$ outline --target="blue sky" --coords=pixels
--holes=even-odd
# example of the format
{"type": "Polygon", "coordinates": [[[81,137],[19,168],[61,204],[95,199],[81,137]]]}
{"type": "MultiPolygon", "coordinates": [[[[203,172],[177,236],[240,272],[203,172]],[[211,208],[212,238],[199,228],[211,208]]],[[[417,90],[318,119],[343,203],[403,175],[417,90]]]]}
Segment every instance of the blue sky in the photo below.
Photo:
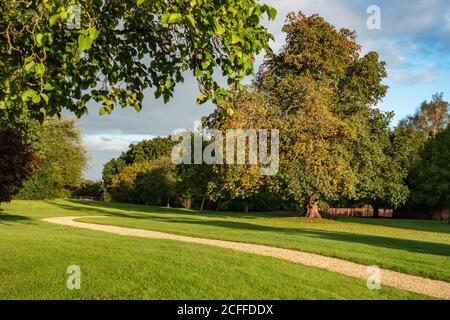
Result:
{"type": "MultiPolygon", "coordinates": [[[[265,21],[265,25],[275,37],[275,41],[271,44],[276,52],[283,46],[284,36],[281,30],[287,14],[292,11],[302,11],[309,15],[317,13],[338,28],[344,27],[358,32],[358,41],[362,46],[363,53],[374,50],[380,53],[381,59],[387,62],[388,77],[385,82],[390,88],[386,98],[379,106],[382,110],[395,112],[394,124],[403,117],[414,112],[421,102],[430,99],[435,92],[444,92],[446,98],[450,100],[450,0],[393,0],[387,1],[361,0],[260,0],[278,9],[277,19],[273,22],[265,21]],[[381,10],[381,30],[369,30],[366,23],[369,16],[366,9],[371,5],[377,5],[381,10]]],[[[103,164],[127,149],[128,145],[153,136],[166,135],[180,128],[192,128],[195,121],[212,112],[213,108],[211,104],[196,106],[195,99],[198,93],[197,83],[191,75],[186,75],[185,82],[178,87],[174,99],[165,105],[160,101],[155,100],[151,91],[146,94],[143,109],[139,114],[132,109],[117,110],[110,116],[98,117],[98,106],[92,105],[88,116],[83,117],[80,121],[84,144],[88,150],[90,159],[86,177],[95,180],[100,179],[103,164]]],[[[257,64],[261,63],[263,56],[257,58],[257,64]]]]}

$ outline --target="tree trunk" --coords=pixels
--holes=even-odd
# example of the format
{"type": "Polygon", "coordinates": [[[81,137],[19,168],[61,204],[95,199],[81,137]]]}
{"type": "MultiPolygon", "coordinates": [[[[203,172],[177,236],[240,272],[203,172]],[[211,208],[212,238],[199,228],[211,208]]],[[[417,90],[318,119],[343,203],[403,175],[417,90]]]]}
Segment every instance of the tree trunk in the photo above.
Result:
{"type": "Polygon", "coordinates": [[[169,208],[170,208],[170,199],[168,199],[167,202],[166,207],[169,208]]]}
{"type": "Polygon", "coordinates": [[[245,214],[248,214],[249,210],[249,207],[247,202],[245,202],[244,205],[244,210],[245,214]]]}
{"type": "Polygon", "coordinates": [[[321,216],[319,210],[319,201],[317,200],[310,200],[307,205],[307,210],[306,217],[310,219],[321,219],[321,216]]]}
{"type": "Polygon", "coordinates": [[[204,210],[205,198],[204,196],[202,199],[200,210],[202,212],[204,210]]]}
{"type": "Polygon", "coordinates": [[[373,218],[379,218],[379,210],[380,210],[378,205],[374,205],[376,206],[373,206],[373,218]]]}

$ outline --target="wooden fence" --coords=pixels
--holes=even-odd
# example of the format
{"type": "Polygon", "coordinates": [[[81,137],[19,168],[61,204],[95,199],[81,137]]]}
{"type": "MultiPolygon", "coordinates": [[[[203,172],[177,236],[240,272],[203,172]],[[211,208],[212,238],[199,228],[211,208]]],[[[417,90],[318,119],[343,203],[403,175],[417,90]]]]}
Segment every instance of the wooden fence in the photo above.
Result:
{"type": "MultiPolygon", "coordinates": [[[[330,208],[328,212],[330,215],[339,216],[360,217],[373,217],[373,214],[374,210],[370,208],[330,208]]],[[[379,209],[379,217],[383,217],[390,218],[393,216],[393,210],[391,209],[379,209]]]]}

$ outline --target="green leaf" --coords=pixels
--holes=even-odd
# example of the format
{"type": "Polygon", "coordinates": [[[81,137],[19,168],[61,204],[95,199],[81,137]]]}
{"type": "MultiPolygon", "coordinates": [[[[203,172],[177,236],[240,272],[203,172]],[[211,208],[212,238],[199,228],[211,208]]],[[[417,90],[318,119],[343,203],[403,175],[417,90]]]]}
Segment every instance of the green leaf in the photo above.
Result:
{"type": "Polygon", "coordinates": [[[276,9],[272,7],[268,7],[267,9],[267,13],[270,20],[275,20],[277,15],[277,11],[276,9]]]}
{"type": "Polygon", "coordinates": [[[167,23],[170,16],[170,13],[166,13],[164,14],[163,14],[161,18],[161,22],[162,24],[166,24],[167,23]]]}
{"type": "Polygon", "coordinates": [[[40,33],[38,34],[37,34],[35,38],[36,38],[36,44],[38,47],[42,47],[43,45],[43,41],[42,43],[43,37],[44,35],[40,33]]]}
{"type": "Polygon", "coordinates": [[[47,105],[49,101],[49,97],[48,95],[44,93],[40,93],[40,95],[44,100],[46,103],[47,105]]]}
{"type": "Polygon", "coordinates": [[[21,97],[23,102],[27,102],[29,100],[34,96],[37,94],[35,90],[31,89],[28,89],[24,92],[23,92],[21,97]]]}
{"type": "Polygon", "coordinates": [[[44,88],[46,91],[53,91],[54,89],[54,88],[51,84],[47,83],[44,88]]]}
{"type": "Polygon", "coordinates": [[[32,61],[28,63],[24,66],[24,70],[25,68],[26,73],[30,73],[33,69],[35,65],[35,63],[36,62],[32,61]]]}
{"type": "Polygon", "coordinates": [[[172,13],[174,14],[170,14],[168,21],[169,24],[174,24],[181,21],[182,17],[183,16],[179,13],[172,13]]]}
{"type": "Polygon", "coordinates": [[[216,22],[215,25],[216,33],[217,35],[221,35],[225,33],[226,30],[225,27],[220,24],[221,23],[216,22]]]}
{"type": "Polygon", "coordinates": [[[100,33],[95,27],[91,27],[90,29],[89,27],[89,36],[92,41],[95,41],[98,37],[100,33]]]}
{"type": "Polygon", "coordinates": [[[99,115],[102,116],[109,114],[105,107],[101,107],[99,110],[99,115]]]}
{"type": "Polygon", "coordinates": [[[245,41],[238,35],[234,34],[232,36],[232,44],[236,44],[239,43],[244,44],[245,41]]]}
{"type": "Polygon", "coordinates": [[[90,49],[91,45],[92,45],[93,41],[90,37],[87,37],[81,34],[80,34],[78,38],[78,42],[79,50],[81,51],[85,51],[89,49],[90,49]]]}
{"type": "Polygon", "coordinates": [[[142,107],[142,106],[141,104],[136,102],[133,106],[135,110],[139,113],[141,111],[142,107]]]}
{"type": "Polygon", "coordinates": [[[195,28],[196,26],[196,22],[193,16],[189,14],[189,15],[186,16],[186,17],[188,20],[191,26],[191,27],[195,28]]]}
{"type": "Polygon", "coordinates": [[[33,103],[38,104],[41,100],[41,96],[36,93],[34,93],[36,94],[32,96],[32,101],[33,103]]]}
{"type": "Polygon", "coordinates": [[[201,63],[202,68],[205,69],[209,67],[210,63],[210,61],[208,60],[204,61],[201,63]]]}
{"type": "Polygon", "coordinates": [[[39,76],[43,76],[41,75],[45,74],[46,69],[44,64],[40,63],[35,66],[35,74],[39,76]]]}
{"type": "Polygon", "coordinates": [[[59,14],[57,14],[52,16],[51,16],[49,20],[50,26],[51,26],[55,25],[57,21],[59,18],[59,14]]]}
{"type": "Polygon", "coordinates": [[[147,0],[137,0],[137,5],[139,6],[145,2],[147,0]]]}

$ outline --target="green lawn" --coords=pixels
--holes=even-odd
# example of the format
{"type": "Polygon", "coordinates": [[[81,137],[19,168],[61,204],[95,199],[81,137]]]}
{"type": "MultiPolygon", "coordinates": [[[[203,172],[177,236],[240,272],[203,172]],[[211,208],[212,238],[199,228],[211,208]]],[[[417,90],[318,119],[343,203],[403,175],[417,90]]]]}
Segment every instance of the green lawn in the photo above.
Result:
{"type": "Polygon", "coordinates": [[[378,226],[378,221],[373,220],[373,225],[359,219],[313,222],[296,218],[220,213],[199,214],[195,211],[100,203],[83,203],[59,200],[55,201],[17,201],[0,207],[0,299],[7,299],[201,299],[410,299],[425,298],[418,295],[386,287],[379,291],[368,290],[364,281],[276,259],[207,246],[173,241],[125,237],[94,231],[55,225],[41,221],[44,217],[73,215],[82,216],[110,215],[109,217],[86,219],[94,222],[171,232],[181,234],[267,244],[325,254],[359,262],[389,266],[410,273],[428,275],[434,278],[449,279],[450,229],[445,223],[394,221],[383,222],[397,227],[378,226]],[[73,291],[66,288],[66,270],[69,265],[79,265],[82,272],[82,289],[73,291]]]}
{"type": "Polygon", "coordinates": [[[450,281],[450,225],[446,222],[369,219],[357,219],[359,218],[316,221],[311,221],[294,217],[277,217],[266,215],[252,215],[212,212],[201,214],[195,211],[120,204],[108,204],[106,209],[104,204],[94,203],[85,203],[75,209],[72,205],[60,205],[62,209],[68,209],[83,212],[87,211],[94,215],[109,215],[105,218],[93,218],[80,220],[103,224],[108,224],[203,237],[269,245],[273,246],[300,250],[339,258],[367,265],[373,265],[410,274],[441,280],[450,281]]]}

